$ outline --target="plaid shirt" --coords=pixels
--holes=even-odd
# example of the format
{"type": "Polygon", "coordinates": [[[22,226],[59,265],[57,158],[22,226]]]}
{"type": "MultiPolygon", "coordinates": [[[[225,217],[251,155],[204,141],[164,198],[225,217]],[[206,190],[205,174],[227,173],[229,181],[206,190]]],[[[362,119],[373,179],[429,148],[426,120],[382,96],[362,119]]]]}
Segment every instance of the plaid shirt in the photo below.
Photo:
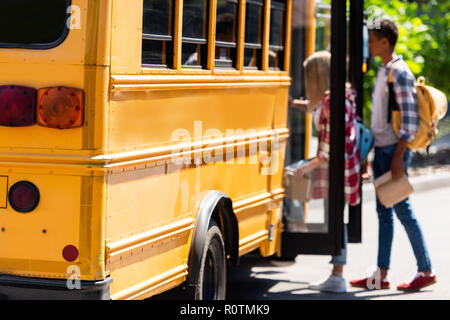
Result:
{"type": "MultiPolygon", "coordinates": [[[[354,90],[347,90],[346,93],[345,137],[345,171],[344,192],[346,202],[352,205],[357,205],[360,201],[360,174],[361,158],[359,150],[357,146],[354,122],[356,119],[356,109],[355,100],[356,94],[354,90]]],[[[321,198],[328,199],[329,177],[329,163],[330,141],[330,96],[326,95],[322,101],[322,109],[320,115],[319,123],[317,128],[319,141],[317,155],[321,159],[325,160],[314,172],[314,183],[313,198],[317,199],[321,198]]]]}
{"type": "Polygon", "coordinates": [[[393,68],[393,86],[397,102],[399,106],[402,116],[402,123],[401,128],[398,134],[399,139],[402,139],[408,142],[413,140],[418,130],[419,122],[417,99],[417,93],[415,85],[416,81],[412,73],[407,65],[400,56],[390,62],[386,66],[386,76],[388,77],[391,67],[393,68]]]}

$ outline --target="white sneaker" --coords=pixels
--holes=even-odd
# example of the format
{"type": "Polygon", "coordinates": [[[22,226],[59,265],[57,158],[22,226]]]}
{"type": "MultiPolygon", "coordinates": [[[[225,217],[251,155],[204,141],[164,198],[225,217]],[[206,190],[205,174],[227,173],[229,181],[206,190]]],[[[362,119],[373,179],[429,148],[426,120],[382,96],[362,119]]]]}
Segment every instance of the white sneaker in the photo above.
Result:
{"type": "Polygon", "coordinates": [[[344,278],[343,277],[339,277],[332,275],[330,275],[330,276],[327,280],[311,284],[310,284],[309,288],[315,290],[319,290],[323,292],[344,293],[347,291],[346,288],[346,282],[344,278]]]}

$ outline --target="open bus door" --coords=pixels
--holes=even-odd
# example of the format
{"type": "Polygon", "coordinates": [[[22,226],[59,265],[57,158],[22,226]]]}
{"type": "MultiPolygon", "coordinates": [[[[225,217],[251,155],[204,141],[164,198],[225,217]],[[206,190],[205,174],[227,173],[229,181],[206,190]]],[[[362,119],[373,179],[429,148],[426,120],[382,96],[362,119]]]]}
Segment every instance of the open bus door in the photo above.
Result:
{"type": "MultiPolygon", "coordinates": [[[[345,81],[351,81],[359,96],[357,102],[358,116],[362,118],[363,86],[363,0],[350,0],[350,20],[347,26],[347,1],[332,0],[331,8],[327,8],[331,11],[331,32],[330,41],[332,58],[331,63],[330,96],[331,110],[329,180],[329,189],[328,204],[324,206],[324,200],[315,200],[307,204],[296,203],[285,197],[284,208],[284,222],[285,228],[283,232],[281,258],[292,258],[299,254],[339,255],[344,245],[344,213],[346,204],[344,198],[344,175],[345,119],[345,81]],[[292,224],[292,215],[304,220],[296,224],[292,224]],[[349,40],[347,43],[347,30],[349,30],[349,40]],[[294,213],[290,210],[304,211],[294,213]],[[349,65],[347,69],[347,53],[349,65]],[[349,42],[349,51],[346,50],[349,42]]],[[[310,53],[306,47],[297,43],[308,43],[304,30],[310,28],[315,28],[316,8],[327,6],[313,1],[306,0],[297,2],[297,6],[303,6],[303,10],[294,7],[293,23],[295,28],[295,19],[306,17],[306,27],[303,23],[303,33],[297,30],[293,30],[292,58],[292,67],[297,68],[302,65],[294,61],[303,61],[310,53]],[[308,13],[313,9],[313,26],[308,25],[308,13]]],[[[348,208],[349,220],[347,226],[349,242],[361,242],[361,217],[362,205],[348,208]]],[[[298,150],[305,146],[296,142],[303,140],[295,136],[296,130],[292,127],[296,121],[289,120],[294,135],[289,143],[286,166],[309,156],[304,154],[299,159],[298,150]]],[[[292,97],[303,96],[303,71],[298,69],[292,69],[293,80],[292,97]]],[[[302,132],[304,141],[306,132],[302,132]]]]}

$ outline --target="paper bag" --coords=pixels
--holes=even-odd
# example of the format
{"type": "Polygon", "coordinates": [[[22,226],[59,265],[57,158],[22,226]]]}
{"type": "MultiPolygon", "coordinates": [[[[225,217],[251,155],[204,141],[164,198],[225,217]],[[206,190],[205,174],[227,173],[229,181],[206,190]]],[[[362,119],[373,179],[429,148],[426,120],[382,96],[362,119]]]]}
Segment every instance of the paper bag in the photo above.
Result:
{"type": "Polygon", "coordinates": [[[403,175],[400,179],[393,180],[391,171],[389,171],[378,178],[374,182],[374,184],[377,196],[382,205],[387,208],[391,207],[396,204],[404,200],[414,191],[412,186],[409,181],[407,176],[403,175]]]}
{"type": "Polygon", "coordinates": [[[296,200],[303,202],[309,202],[312,198],[313,187],[311,175],[305,175],[303,179],[299,183],[297,177],[296,169],[291,168],[287,167],[285,170],[285,181],[284,185],[286,190],[286,196],[291,199],[296,200]]]}

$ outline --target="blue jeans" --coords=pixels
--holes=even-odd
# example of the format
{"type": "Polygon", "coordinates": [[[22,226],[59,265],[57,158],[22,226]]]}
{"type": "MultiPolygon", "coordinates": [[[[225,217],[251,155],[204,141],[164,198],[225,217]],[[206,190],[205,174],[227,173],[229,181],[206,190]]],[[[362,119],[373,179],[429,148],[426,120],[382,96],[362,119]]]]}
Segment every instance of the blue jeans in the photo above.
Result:
{"type": "MultiPolygon", "coordinates": [[[[395,212],[406,231],[414,253],[417,263],[419,272],[429,271],[432,267],[421,229],[419,223],[414,214],[409,198],[389,208],[384,207],[377,198],[377,210],[379,221],[379,237],[378,260],[378,268],[389,269],[394,229],[393,210],[395,212]]],[[[375,179],[379,177],[390,170],[391,163],[397,144],[384,147],[375,147],[375,157],[373,163],[373,170],[375,179]]],[[[412,153],[409,149],[405,152],[404,161],[405,172],[407,175],[407,169],[411,161],[412,153]]]]}
{"type": "MultiPolygon", "coordinates": [[[[330,264],[335,265],[346,265],[347,259],[347,248],[348,238],[347,225],[344,225],[344,248],[341,249],[341,251],[340,255],[336,256],[332,256],[332,258],[330,262],[330,264]]],[[[324,199],[324,206],[325,214],[327,214],[329,205],[329,201],[326,199],[324,199]]]]}
{"type": "Polygon", "coordinates": [[[344,225],[344,248],[342,248],[341,253],[339,256],[332,256],[332,258],[330,262],[330,264],[335,265],[346,265],[347,259],[347,248],[348,238],[347,225],[344,225]]]}

